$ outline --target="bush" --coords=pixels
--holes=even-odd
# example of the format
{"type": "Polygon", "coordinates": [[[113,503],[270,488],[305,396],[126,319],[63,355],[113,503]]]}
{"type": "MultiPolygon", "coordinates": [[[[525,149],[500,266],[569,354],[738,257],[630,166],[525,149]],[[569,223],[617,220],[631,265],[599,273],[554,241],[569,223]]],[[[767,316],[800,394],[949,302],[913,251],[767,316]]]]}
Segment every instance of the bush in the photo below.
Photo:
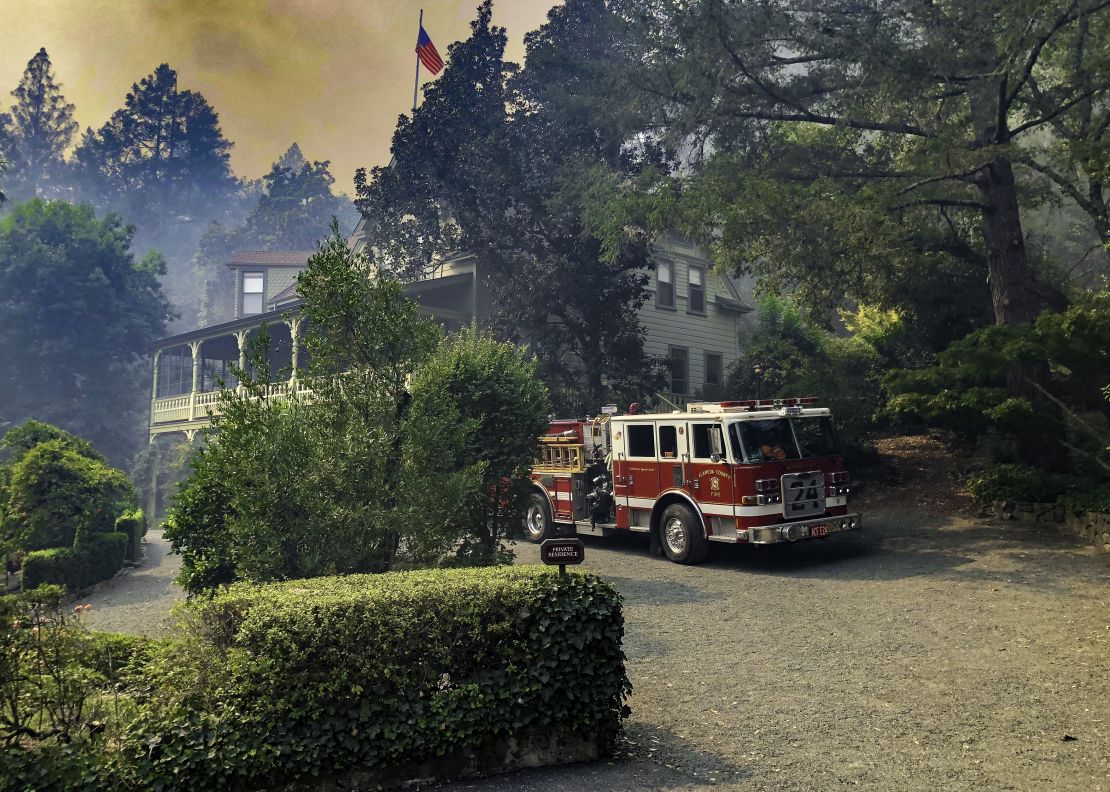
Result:
{"type": "Polygon", "coordinates": [[[1063,495],[1060,500],[1070,511],[1081,514],[1092,513],[1110,514],[1110,483],[1074,491],[1063,495]]]}
{"type": "Polygon", "coordinates": [[[8,481],[5,532],[13,548],[32,550],[72,546],[79,535],[111,531],[117,514],[134,501],[134,489],[124,473],[71,449],[71,442],[60,437],[37,445],[25,452],[11,467],[8,481]]]}
{"type": "Polygon", "coordinates": [[[115,531],[123,533],[127,536],[126,559],[133,561],[138,561],[139,549],[142,537],[146,534],[146,519],[141,509],[133,509],[125,512],[115,520],[115,531]]]}
{"type": "Polygon", "coordinates": [[[974,497],[982,503],[990,503],[994,501],[1016,501],[1046,503],[1053,503],[1065,493],[1071,484],[1071,477],[1064,475],[1052,474],[1029,467],[1013,464],[999,464],[989,466],[969,480],[968,487],[974,497]]]}
{"type": "Polygon", "coordinates": [[[75,592],[111,577],[122,567],[128,540],[127,533],[114,532],[92,535],[81,544],[71,548],[56,548],[28,553],[24,559],[22,585],[24,590],[31,590],[43,584],[57,584],[75,592]]]}
{"type": "Polygon", "coordinates": [[[128,541],[127,533],[111,532],[92,536],[76,549],[83,558],[84,581],[82,588],[107,579],[111,577],[122,568],[128,541]]]}
{"type": "Polygon", "coordinates": [[[79,553],[73,548],[54,548],[52,549],[30,552],[24,558],[22,564],[22,585],[25,590],[31,590],[45,584],[60,585],[73,592],[81,588],[82,574],[79,553]]]}
{"type": "Polygon", "coordinates": [[[322,578],[257,586],[237,584],[207,600],[190,602],[185,611],[189,633],[185,645],[156,655],[150,666],[150,682],[162,691],[127,735],[117,779],[145,788],[255,789],[362,768],[379,770],[487,745],[496,738],[561,735],[596,739],[608,750],[619,732],[629,689],[621,646],[623,626],[619,595],[606,583],[590,575],[565,575],[537,567],[503,567],[322,578]]]}

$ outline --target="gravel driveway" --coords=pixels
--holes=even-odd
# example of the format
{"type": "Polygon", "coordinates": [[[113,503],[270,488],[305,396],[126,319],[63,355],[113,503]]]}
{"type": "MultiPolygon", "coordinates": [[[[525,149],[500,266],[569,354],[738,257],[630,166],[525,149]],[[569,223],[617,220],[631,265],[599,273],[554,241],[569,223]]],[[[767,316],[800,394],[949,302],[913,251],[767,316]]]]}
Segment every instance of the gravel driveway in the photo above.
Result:
{"type": "MultiPolygon", "coordinates": [[[[938,511],[935,487],[874,492],[862,501],[866,531],[813,543],[768,548],[714,547],[708,564],[687,568],[648,556],[644,537],[587,540],[586,568],[610,580],[625,596],[627,667],[634,686],[626,755],[618,762],[544,769],[440,787],[446,790],[553,792],[576,790],[822,790],[852,787],[880,790],[1110,790],[1110,560],[1048,528],[981,520],[966,514],[938,511]]],[[[148,564],[93,595],[92,626],[159,634],[170,604],[182,595],[171,583],[177,564],[155,531],[147,539],[148,564]]],[[[537,563],[537,547],[519,545],[518,563],[537,563]]]]}
{"type": "Polygon", "coordinates": [[[185,598],[184,592],[174,581],[180,570],[181,558],[169,552],[169,543],[163,538],[162,531],[153,529],[147,532],[143,545],[143,557],[139,566],[130,568],[78,601],[94,606],[84,618],[87,625],[94,629],[116,632],[126,632],[160,637],[169,633],[174,623],[168,613],[174,603],[185,598]]]}
{"type": "MultiPolygon", "coordinates": [[[[684,789],[705,784],[755,790],[801,790],[852,787],[885,790],[1110,790],[1110,563],[1053,531],[938,514],[870,508],[865,533],[788,547],[756,548],[716,547],[707,565],[685,568],[646,555],[646,541],[587,539],[586,567],[613,582],[625,597],[628,670],[634,685],[628,729],[630,757],[673,768],[680,776],[628,788],[684,789]]],[[[456,787],[477,790],[564,790],[556,772],[546,784],[534,775],[456,787]]],[[[518,549],[520,563],[538,560],[535,547],[518,549]]]]}

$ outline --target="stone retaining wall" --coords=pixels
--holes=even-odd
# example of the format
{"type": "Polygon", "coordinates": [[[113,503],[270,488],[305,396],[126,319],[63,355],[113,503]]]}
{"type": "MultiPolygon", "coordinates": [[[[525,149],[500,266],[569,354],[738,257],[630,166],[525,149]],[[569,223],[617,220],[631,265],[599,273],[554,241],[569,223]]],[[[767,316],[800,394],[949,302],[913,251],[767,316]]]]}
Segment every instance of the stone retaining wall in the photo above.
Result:
{"type": "Polygon", "coordinates": [[[1069,511],[1062,504],[1051,504],[1009,501],[995,501],[992,505],[993,514],[1000,519],[1011,519],[1029,523],[1051,523],[1059,525],[1066,531],[1093,545],[1103,552],[1110,553],[1110,514],[1092,513],[1081,514],[1069,511]]]}

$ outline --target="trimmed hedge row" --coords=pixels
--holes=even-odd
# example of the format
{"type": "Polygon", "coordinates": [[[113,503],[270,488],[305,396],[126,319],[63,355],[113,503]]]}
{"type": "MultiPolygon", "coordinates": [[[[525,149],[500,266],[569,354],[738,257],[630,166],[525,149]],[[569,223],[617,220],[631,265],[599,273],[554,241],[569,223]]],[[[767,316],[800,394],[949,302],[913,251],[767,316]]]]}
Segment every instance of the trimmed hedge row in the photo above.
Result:
{"type": "Polygon", "coordinates": [[[110,776],[117,787],[203,790],[258,789],[333,776],[357,769],[377,771],[487,747],[508,736],[566,734],[597,741],[603,751],[610,749],[627,711],[624,701],[630,690],[621,647],[623,620],[619,595],[606,583],[590,575],[565,575],[537,567],[499,567],[324,578],[259,586],[236,585],[207,601],[190,603],[184,623],[193,625],[187,645],[149,663],[152,683],[163,691],[134,724],[110,776]]]}
{"type": "Polygon", "coordinates": [[[24,558],[22,564],[23,571],[22,586],[25,591],[43,584],[55,584],[64,586],[71,591],[77,591],[109,578],[122,567],[128,541],[128,535],[120,532],[110,532],[91,535],[80,544],[70,548],[56,548],[28,553],[24,558]]]}
{"type": "Polygon", "coordinates": [[[146,521],[142,509],[133,509],[125,512],[115,520],[115,531],[126,534],[128,539],[126,549],[126,560],[137,561],[141,541],[146,532],[146,521]]]}

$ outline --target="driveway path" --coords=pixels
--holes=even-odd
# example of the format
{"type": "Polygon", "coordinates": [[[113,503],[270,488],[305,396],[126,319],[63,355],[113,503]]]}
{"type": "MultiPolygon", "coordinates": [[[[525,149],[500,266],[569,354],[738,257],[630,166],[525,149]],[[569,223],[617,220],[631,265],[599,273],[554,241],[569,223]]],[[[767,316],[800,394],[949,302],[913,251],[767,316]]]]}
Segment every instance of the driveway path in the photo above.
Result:
{"type": "Polygon", "coordinates": [[[180,570],[181,561],[180,556],[169,553],[169,544],[160,530],[149,530],[143,544],[144,556],[140,566],[130,569],[79,601],[94,606],[85,618],[86,624],[93,629],[116,632],[124,632],[159,637],[168,633],[173,623],[170,612],[173,603],[184,599],[184,591],[173,581],[180,570]]]}

